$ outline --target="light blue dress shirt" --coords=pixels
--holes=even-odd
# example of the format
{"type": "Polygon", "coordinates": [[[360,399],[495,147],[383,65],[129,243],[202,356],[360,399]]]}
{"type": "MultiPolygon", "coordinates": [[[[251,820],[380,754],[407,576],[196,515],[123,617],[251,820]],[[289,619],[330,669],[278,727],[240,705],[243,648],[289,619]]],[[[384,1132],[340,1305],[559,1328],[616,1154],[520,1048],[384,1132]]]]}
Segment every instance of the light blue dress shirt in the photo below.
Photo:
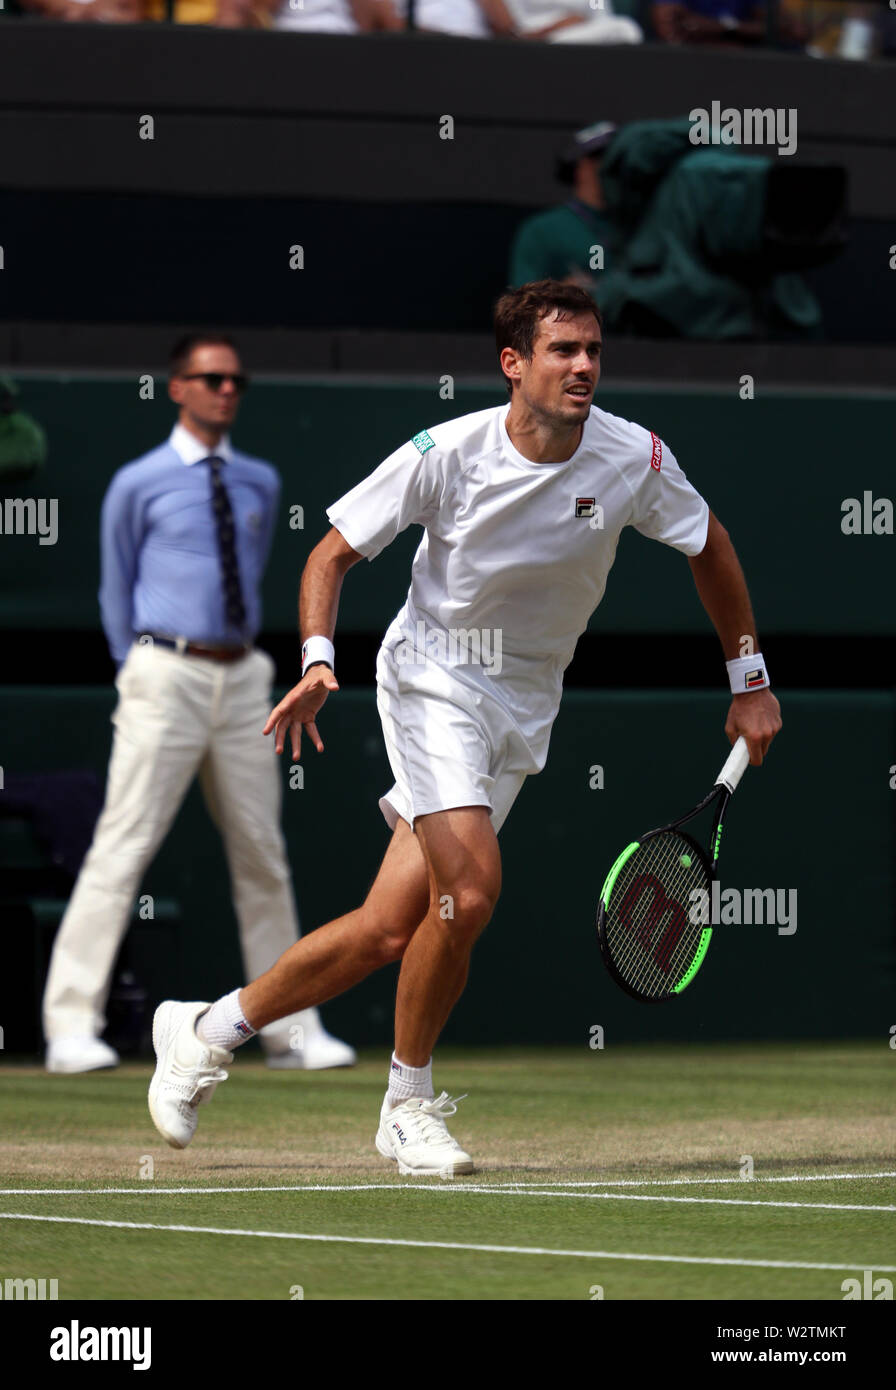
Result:
{"type": "Polygon", "coordinates": [[[279,475],[269,463],[235,451],[226,435],[212,451],[178,423],[166,443],[121,468],[112,479],[103,502],[101,524],[101,580],[99,596],[103,626],[114,660],[121,664],[136,634],[150,632],[212,645],[230,645],[253,641],[261,622],[260,585],[270,549],[280,491],[279,475]],[[220,475],[229,495],[234,519],[235,542],[246,615],[244,632],[227,623],[216,527],[212,510],[210,466],[202,461],[213,454],[226,462],[220,475]]]}

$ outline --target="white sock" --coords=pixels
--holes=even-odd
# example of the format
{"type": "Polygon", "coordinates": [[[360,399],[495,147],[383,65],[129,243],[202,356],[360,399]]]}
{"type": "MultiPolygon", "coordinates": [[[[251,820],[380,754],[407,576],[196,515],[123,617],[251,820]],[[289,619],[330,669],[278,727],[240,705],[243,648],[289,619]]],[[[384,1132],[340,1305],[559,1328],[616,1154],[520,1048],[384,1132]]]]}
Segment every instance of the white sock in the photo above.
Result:
{"type": "Polygon", "coordinates": [[[390,1068],[389,1081],[386,1099],[386,1108],[391,1109],[407,1100],[416,1098],[425,1099],[433,1099],[434,1095],[432,1080],[432,1057],[424,1067],[414,1068],[400,1061],[393,1051],[390,1068]]]}
{"type": "Polygon", "coordinates": [[[196,1026],[196,1034],[203,1042],[231,1051],[253,1037],[256,1031],[246,1020],[239,1003],[239,988],[215,1002],[198,1020],[196,1026]]]}

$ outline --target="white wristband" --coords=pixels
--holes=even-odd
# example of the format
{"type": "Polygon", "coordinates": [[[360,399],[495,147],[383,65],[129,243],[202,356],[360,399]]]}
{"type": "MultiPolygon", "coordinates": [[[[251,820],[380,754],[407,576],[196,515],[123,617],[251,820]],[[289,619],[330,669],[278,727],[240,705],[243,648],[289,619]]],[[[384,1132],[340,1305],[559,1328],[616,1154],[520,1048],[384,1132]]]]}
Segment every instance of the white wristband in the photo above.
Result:
{"type": "Polygon", "coordinates": [[[751,656],[739,657],[726,662],[732,695],[770,687],[770,682],[762,653],[758,653],[751,656]]]}
{"type": "Polygon", "coordinates": [[[302,676],[312,662],[325,661],[333,670],[335,661],[335,649],[331,640],[326,637],[318,635],[309,637],[302,645],[302,676]]]}

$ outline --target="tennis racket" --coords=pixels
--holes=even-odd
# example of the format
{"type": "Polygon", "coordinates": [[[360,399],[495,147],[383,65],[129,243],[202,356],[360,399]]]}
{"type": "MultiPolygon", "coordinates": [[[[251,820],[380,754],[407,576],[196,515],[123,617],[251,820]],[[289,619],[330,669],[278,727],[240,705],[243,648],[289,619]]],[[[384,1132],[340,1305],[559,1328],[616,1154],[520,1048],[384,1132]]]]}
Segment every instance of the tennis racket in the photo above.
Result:
{"type": "Polygon", "coordinates": [[[669,824],[645,834],[625,848],[613,864],[603,885],[597,917],[599,941],[604,962],[612,977],[633,998],[650,1003],[666,1001],[680,994],[691,982],[702,964],[711,939],[710,905],[726,808],[750,760],[745,738],[739,736],[712,789],[691,811],[669,824]],[[710,806],[717,801],[708,852],[680,828],[710,806]]]}

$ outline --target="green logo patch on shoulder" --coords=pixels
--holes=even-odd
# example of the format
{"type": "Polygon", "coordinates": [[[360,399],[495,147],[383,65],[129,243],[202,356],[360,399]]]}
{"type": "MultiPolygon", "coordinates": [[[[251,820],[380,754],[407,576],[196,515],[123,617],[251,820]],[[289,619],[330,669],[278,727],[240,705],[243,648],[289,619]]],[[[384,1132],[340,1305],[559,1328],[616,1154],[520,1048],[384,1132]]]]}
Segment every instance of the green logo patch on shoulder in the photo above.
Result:
{"type": "Polygon", "coordinates": [[[422,456],[434,446],[434,441],[425,429],[412,438],[412,442],[422,456]]]}

